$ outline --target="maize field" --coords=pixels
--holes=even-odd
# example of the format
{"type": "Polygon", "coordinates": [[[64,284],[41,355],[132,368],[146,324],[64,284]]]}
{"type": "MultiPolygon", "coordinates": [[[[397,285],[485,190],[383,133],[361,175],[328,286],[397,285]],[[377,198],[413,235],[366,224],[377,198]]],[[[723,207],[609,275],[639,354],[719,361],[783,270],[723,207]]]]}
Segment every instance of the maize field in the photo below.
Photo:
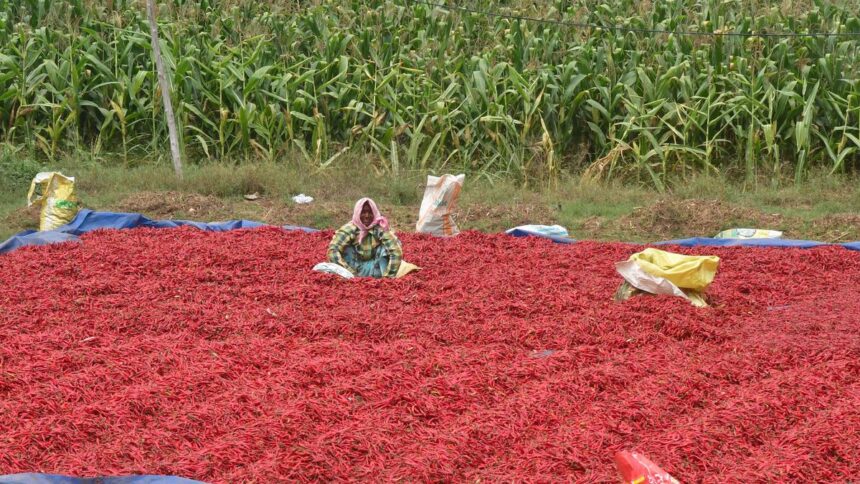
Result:
{"type": "MultiPolygon", "coordinates": [[[[344,152],[359,152],[380,173],[408,170],[465,170],[485,177],[508,176],[527,181],[550,179],[562,173],[583,173],[593,178],[634,180],[662,189],[672,177],[692,173],[720,173],[748,179],[790,177],[800,181],[814,166],[835,174],[856,170],[860,145],[860,87],[857,76],[860,23],[856,9],[838,0],[747,1],[743,0],[587,1],[514,2],[481,0],[454,4],[503,14],[494,16],[434,6],[412,0],[322,0],[310,2],[253,2],[249,0],[172,0],[158,4],[160,32],[185,156],[192,161],[261,159],[282,160],[288,153],[319,169],[336,165],[344,152]],[[825,33],[841,35],[776,37],[756,33],[825,33]],[[552,21],[538,22],[507,17],[519,14],[552,21]],[[684,31],[692,35],[647,32],[643,30],[684,31]]],[[[143,2],[127,0],[0,0],[0,140],[29,147],[49,159],[82,151],[134,165],[166,151],[167,135],[143,2]]]]}

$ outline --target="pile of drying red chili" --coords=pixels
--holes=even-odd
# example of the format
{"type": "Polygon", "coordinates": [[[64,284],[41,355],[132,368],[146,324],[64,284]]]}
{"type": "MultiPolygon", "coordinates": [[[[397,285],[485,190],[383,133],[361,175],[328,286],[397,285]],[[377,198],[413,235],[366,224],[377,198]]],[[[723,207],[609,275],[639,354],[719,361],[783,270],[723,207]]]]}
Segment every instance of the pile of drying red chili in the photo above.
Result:
{"type": "Polygon", "coordinates": [[[679,298],[643,296],[618,304],[611,299],[620,281],[612,265],[642,247],[588,242],[565,246],[542,240],[467,233],[450,240],[403,234],[406,259],[424,268],[402,280],[344,280],[309,270],[323,258],[330,233],[306,234],[268,229],[209,234],[191,229],[103,231],[84,236],[84,243],[22,249],[0,257],[0,474],[29,471],[82,475],[171,474],[215,482],[314,480],[617,480],[612,454],[625,448],[641,452],[683,482],[847,481],[860,474],[860,254],[842,249],[672,249],[684,253],[720,255],[723,264],[710,292],[712,307],[698,310],[679,298]]]}

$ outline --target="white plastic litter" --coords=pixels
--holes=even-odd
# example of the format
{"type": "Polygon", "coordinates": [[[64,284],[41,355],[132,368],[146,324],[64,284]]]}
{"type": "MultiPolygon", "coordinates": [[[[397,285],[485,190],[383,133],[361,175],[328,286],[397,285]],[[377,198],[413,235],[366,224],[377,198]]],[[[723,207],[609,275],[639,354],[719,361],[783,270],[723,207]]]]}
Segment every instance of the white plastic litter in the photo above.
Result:
{"type": "Polygon", "coordinates": [[[332,274],[334,274],[346,279],[351,279],[355,277],[350,271],[343,267],[337,264],[328,262],[323,262],[325,263],[320,263],[314,266],[313,269],[315,271],[332,274]]]}
{"type": "Polygon", "coordinates": [[[292,198],[293,201],[298,204],[308,204],[314,201],[313,197],[308,196],[304,194],[300,194],[293,197],[292,198]]]}
{"type": "Polygon", "coordinates": [[[562,237],[566,238],[570,236],[567,229],[559,225],[538,225],[530,224],[528,225],[524,225],[513,228],[506,231],[509,234],[517,230],[523,231],[539,235],[554,237],[562,237]]]}
{"type": "Polygon", "coordinates": [[[733,229],[725,230],[716,235],[715,238],[722,239],[757,239],[761,238],[774,239],[781,239],[784,232],[773,230],[742,228],[735,228],[733,229]]]}
{"type": "Polygon", "coordinates": [[[658,276],[654,276],[644,271],[637,262],[630,260],[616,263],[616,270],[630,285],[642,291],[653,294],[662,295],[673,295],[689,300],[689,297],[678,287],[670,281],[664,278],[658,276]]]}

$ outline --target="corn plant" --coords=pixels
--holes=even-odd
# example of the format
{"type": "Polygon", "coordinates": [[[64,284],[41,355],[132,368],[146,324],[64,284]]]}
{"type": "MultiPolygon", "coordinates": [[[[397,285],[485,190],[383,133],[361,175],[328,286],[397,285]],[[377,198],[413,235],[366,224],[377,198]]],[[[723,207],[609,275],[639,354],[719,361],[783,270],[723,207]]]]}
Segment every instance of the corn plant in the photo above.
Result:
{"type": "MultiPolygon", "coordinates": [[[[379,172],[465,170],[486,177],[511,176],[527,183],[583,170],[591,176],[636,180],[662,190],[674,178],[696,172],[738,174],[750,183],[769,176],[775,183],[789,175],[799,183],[813,167],[825,167],[834,174],[853,172],[860,166],[859,36],[777,37],[754,35],[759,32],[860,32],[860,22],[849,1],[780,2],[737,0],[674,0],[643,6],[633,0],[523,2],[474,0],[471,8],[594,25],[581,28],[463,12],[401,0],[321,0],[313,2],[264,3],[248,0],[162,1],[159,10],[161,40],[183,147],[189,160],[252,159],[281,160],[295,154],[320,170],[336,165],[344,151],[363,151],[369,165],[379,172]],[[644,30],[737,34],[721,36],[651,33],[644,30]]],[[[83,149],[135,163],[164,151],[167,141],[160,92],[152,63],[146,18],[138,2],[126,0],[0,0],[0,140],[33,148],[48,158],[83,149]]]]}

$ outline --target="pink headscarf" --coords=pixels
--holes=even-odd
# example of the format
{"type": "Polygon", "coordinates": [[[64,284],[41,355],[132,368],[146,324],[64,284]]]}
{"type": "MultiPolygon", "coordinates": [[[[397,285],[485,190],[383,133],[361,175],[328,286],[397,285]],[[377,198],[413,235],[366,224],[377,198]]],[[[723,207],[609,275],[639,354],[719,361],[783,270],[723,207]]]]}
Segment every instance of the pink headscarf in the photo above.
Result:
{"type": "Polygon", "coordinates": [[[358,227],[360,231],[358,242],[361,243],[369,230],[375,226],[378,226],[385,231],[389,230],[389,224],[386,218],[382,216],[375,202],[369,198],[362,198],[355,205],[352,219],[352,223],[358,227]],[[364,225],[361,220],[361,213],[365,203],[369,204],[373,213],[373,222],[368,226],[364,225]]]}

